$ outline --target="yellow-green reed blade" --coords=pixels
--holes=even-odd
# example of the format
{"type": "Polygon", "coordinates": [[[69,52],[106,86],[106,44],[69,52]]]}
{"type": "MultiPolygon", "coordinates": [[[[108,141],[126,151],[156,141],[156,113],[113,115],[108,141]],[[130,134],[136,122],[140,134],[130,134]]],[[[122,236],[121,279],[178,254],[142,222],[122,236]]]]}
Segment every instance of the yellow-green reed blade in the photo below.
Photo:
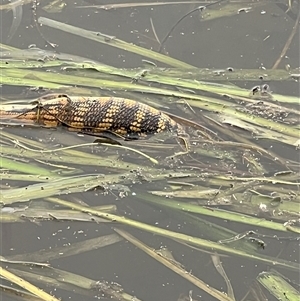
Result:
{"type": "Polygon", "coordinates": [[[114,47],[140,55],[160,62],[171,66],[176,67],[193,68],[193,66],[183,62],[145,48],[143,48],[116,38],[117,37],[107,35],[99,32],[94,32],[63,23],[43,17],[39,17],[38,22],[43,25],[44,25],[60,30],[92,40],[110,46],[114,47]]]}

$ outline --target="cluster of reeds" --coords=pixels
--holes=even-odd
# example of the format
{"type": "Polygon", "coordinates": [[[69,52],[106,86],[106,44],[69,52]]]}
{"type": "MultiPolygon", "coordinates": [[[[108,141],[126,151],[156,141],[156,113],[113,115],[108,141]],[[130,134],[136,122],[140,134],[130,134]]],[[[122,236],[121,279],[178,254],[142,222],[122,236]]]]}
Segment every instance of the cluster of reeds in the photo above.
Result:
{"type": "MultiPolygon", "coordinates": [[[[144,59],[141,68],[122,69],[73,55],[33,48],[20,50],[0,43],[0,72],[2,85],[30,87],[33,93],[42,91],[61,92],[73,95],[98,96],[116,95],[141,101],[165,111],[176,108],[176,119],[183,122],[192,118],[195,126],[187,127],[190,137],[190,150],[184,153],[170,137],[156,136],[144,141],[111,144],[104,140],[64,145],[51,145],[44,140],[26,138],[20,130],[16,135],[3,121],[0,133],[1,153],[1,223],[80,221],[84,223],[113,223],[115,233],[64,247],[34,253],[0,257],[0,276],[15,286],[0,284],[3,293],[25,300],[59,300],[36,286],[74,290],[83,296],[104,295],[119,300],[134,300],[117,284],[87,278],[51,266],[51,260],[85,252],[126,240],[162,264],[218,300],[235,301],[234,291],[220,260],[220,256],[236,256],[270,265],[275,268],[260,274],[244,299],[261,300],[265,295],[264,287],[279,300],[299,300],[299,292],[293,283],[275,269],[290,269],[298,276],[299,263],[262,254],[260,249],[265,247],[264,237],[270,238],[263,231],[275,231],[274,239],[291,241],[299,239],[299,168],[300,124],[299,97],[271,93],[265,85],[248,90],[229,82],[256,81],[261,77],[270,81],[298,81],[299,70],[232,70],[215,70],[201,69],[160,53],[131,44],[112,36],[79,28],[46,18],[40,17],[38,23],[75,35],[140,55],[144,59]],[[119,215],[117,205],[92,207],[77,198],[91,191],[104,194],[110,192],[121,198],[130,198],[170,211],[176,218],[190,223],[198,232],[209,233],[209,237],[201,238],[155,226],[119,215]],[[171,239],[186,247],[209,253],[214,265],[226,283],[227,294],[216,289],[213,283],[206,283],[189,272],[168,254],[156,251],[124,230],[122,224],[171,239]],[[219,220],[247,225],[249,231],[240,233],[206,220],[205,217],[213,217],[219,220]],[[139,194],[130,194],[132,182],[138,187],[139,194]],[[65,199],[64,195],[74,196],[73,201],[65,199]],[[280,148],[287,150],[282,154],[280,148]],[[161,64],[168,67],[157,67],[161,64]]],[[[1,104],[7,108],[16,104],[27,104],[28,100],[13,96],[7,100],[3,94],[1,104]]],[[[242,4],[232,3],[225,6],[223,13],[230,15],[242,4]]],[[[211,10],[209,18],[217,17],[218,11],[211,10]]],[[[195,300],[190,294],[179,300],[195,300]]],[[[7,8],[18,7],[15,1],[7,8]]],[[[103,5],[102,9],[112,9],[103,5]]]]}

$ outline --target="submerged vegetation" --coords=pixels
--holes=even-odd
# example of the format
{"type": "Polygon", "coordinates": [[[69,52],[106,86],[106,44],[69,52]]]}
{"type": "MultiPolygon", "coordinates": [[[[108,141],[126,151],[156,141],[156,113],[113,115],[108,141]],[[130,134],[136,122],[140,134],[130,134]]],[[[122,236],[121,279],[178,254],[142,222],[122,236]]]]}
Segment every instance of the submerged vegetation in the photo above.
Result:
{"type": "MultiPolygon", "coordinates": [[[[116,300],[145,300],[112,281],[105,280],[105,270],[97,280],[55,267],[53,260],[74,256],[80,257],[83,253],[103,247],[112,248],[121,242],[127,241],[159,263],[209,295],[214,300],[226,301],[245,300],[288,299],[292,301],[299,299],[299,256],[292,260],[282,256],[281,243],[298,245],[300,234],[300,196],[299,192],[300,178],[300,122],[299,97],[271,92],[267,82],[295,83],[299,82],[299,67],[279,69],[280,57],[271,69],[210,69],[200,68],[157,51],[147,49],[103,33],[91,31],[44,17],[36,18],[38,24],[102,44],[137,55],[141,61],[140,67],[120,68],[72,54],[43,49],[33,46],[27,49],[20,49],[4,43],[0,44],[0,83],[2,87],[22,88],[27,94],[1,94],[1,108],[28,103],[42,95],[53,92],[81,96],[116,96],[138,100],[167,112],[177,121],[184,125],[190,138],[188,142],[184,139],[176,141],[173,136],[157,135],[145,140],[115,142],[111,139],[84,137],[60,129],[52,130],[0,120],[1,166],[0,221],[2,227],[13,224],[82,223],[82,228],[91,223],[108,228],[111,233],[62,246],[54,246],[24,254],[0,254],[0,276],[4,279],[0,285],[1,294],[22,300],[68,300],[60,296],[63,291],[75,293],[82,298],[104,298],[116,300]],[[218,289],[216,284],[197,276],[196,267],[177,260],[182,256],[164,249],[155,250],[154,246],[137,238],[134,229],[166,239],[165,245],[176,245],[186,252],[204,253],[211,258],[210,262],[224,281],[223,289],[218,289]],[[229,280],[221,258],[240,258],[253,264],[263,264],[243,298],[236,298],[234,279],[229,280]],[[136,213],[125,214],[137,203],[165,212],[179,223],[180,227],[163,227],[159,223],[146,221],[136,213]],[[278,247],[278,252],[268,253],[268,242],[278,247]],[[240,83],[254,83],[250,89],[240,83]],[[231,225],[237,225],[241,232],[234,231],[231,225]],[[187,151],[182,151],[182,145],[189,146],[187,151]],[[108,195],[119,202],[108,201],[108,195]],[[188,230],[181,231],[182,225],[186,225],[188,230]]],[[[200,6],[190,12],[203,12],[203,21],[234,16],[238,10],[246,9],[244,2],[218,1],[222,9],[209,8],[209,13],[200,6]]],[[[9,34],[9,42],[18,29],[22,15],[22,5],[38,5],[32,0],[24,0],[1,5],[0,10],[12,10],[15,19],[9,34]]],[[[80,6],[76,9],[122,9],[129,6],[180,5],[170,2],[88,5],[80,6]]],[[[65,5],[62,0],[42,5],[47,13],[60,12],[65,5]]],[[[296,23],[280,56],[284,56],[298,28],[300,12],[295,19],[296,23]]],[[[200,300],[192,292],[183,291],[178,300],[200,300]]],[[[265,0],[248,4],[247,11],[266,4],[265,0]]],[[[287,14],[293,12],[293,5],[299,8],[299,1],[289,2],[287,14]]]]}

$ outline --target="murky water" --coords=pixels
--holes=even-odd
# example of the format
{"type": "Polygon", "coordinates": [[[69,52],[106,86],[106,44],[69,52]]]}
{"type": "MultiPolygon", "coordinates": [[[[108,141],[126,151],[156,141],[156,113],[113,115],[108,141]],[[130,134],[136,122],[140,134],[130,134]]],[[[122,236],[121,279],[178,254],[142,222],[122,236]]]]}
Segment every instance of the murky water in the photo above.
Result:
{"type": "MultiPolygon", "coordinates": [[[[279,5],[267,3],[247,12],[242,11],[232,16],[203,22],[198,11],[181,22],[166,42],[164,52],[173,57],[200,68],[225,69],[229,67],[236,69],[272,68],[279,56],[295,24],[298,4],[294,0],[292,12],[285,13],[286,5],[284,1],[279,5]]],[[[103,280],[120,284],[127,293],[145,301],[163,300],[176,301],[182,295],[186,296],[186,300],[215,300],[213,297],[154,260],[129,242],[124,240],[113,245],[77,255],[51,260],[51,267],[64,270],[95,280],[103,280]],[[192,297],[187,297],[192,289],[192,297]]],[[[27,254],[41,250],[46,250],[113,233],[112,227],[123,228],[155,250],[165,247],[172,251],[174,257],[185,266],[186,270],[220,291],[227,291],[226,284],[212,263],[210,254],[184,246],[170,239],[132,228],[117,225],[76,222],[28,222],[0,224],[1,256],[11,256],[23,253],[25,261],[27,254]]],[[[48,2],[41,1],[36,12],[38,18],[42,16],[86,29],[100,32],[149,49],[158,50],[159,46],[152,28],[151,19],[157,36],[161,41],[174,23],[190,10],[196,8],[198,4],[185,4],[121,8],[108,10],[79,7],[85,5],[98,4],[98,1],[81,1],[74,3],[68,1],[61,12],[50,13],[43,9],[48,2]]],[[[127,184],[130,189],[126,197],[122,198],[118,189],[106,193],[90,191],[76,194],[76,198],[92,206],[111,204],[117,205],[119,214],[152,225],[206,239],[211,239],[209,232],[202,232],[190,220],[174,215],[171,211],[140,200],[148,190],[164,190],[165,181],[140,184],[127,184]]],[[[120,68],[130,68],[142,66],[143,57],[43,26],[39,28],[47,40],[58,45],[55,51],[80,56],[120,68]]],[[[280,236],[293,239],[279,240],[271,238],[279,232],[258,228],[243,224],[202,216],[206,220],[239,233],[251,230],[260,232],[268,236],[263,238],[267,246],[259,250],[258,254],[277,257],[299,264],[299,244],[296,233],[281,232],[280,236]]],[[[232,285],[236,300],[254,300],[247,297],[243,298],[259,273],[273,267],[267,264],[231,255],[220,259],[232,285]]],[[[9,45],[24,49],[33,44],[40,48],[53,50],[41,37],[34,24],[31,3],[22,6],[22,20],[13,37],[9,40],[9,45]]],[[[36,129],[22,129],[23,135],[34,141],[41,141],[53,148],[61,146],[91,142],[94,138],[77,136],[68,132],[36,129]]],[[[300,38],[298,29],[279,67],[284,68],[288,65],[294,68],[299,67],[299,58],[300,38]]],[[[3,99],[32,98],[38,96],[37,92],[24,88],[3,85],[0,89],[3,99]]],[[[299,97],[299,82],[268,82],[272,92],[299,97]]],[[[86,296],[82,295],[74,288],[74,292],[59,287],[51,292],[62,300],[94,300],[94,295],[86,296]]],[[[1,43],[6,43],[12,22],[12,11],[0,10],[1,43]]],[[[298,271],[275,267],[292,281],[293,285],[299,283],[298,271]]],[[[124,152],[124,162],[144,165],[144,159],[136,158],[134,153],[124,152]]],[[[284,147],[278,151],[294,161],[299,161],[299,152],[284,147]]],[[[98,166],[85,166],[83,173],[106,173],[105,168],[98,166]]],[[[2,185],[10,184],[14,187],[26,186],[26,181],[19,182],[2,180],[2,185]]],[[[264,295],[270,300],[277,300],[262,288],[256,296],[259,301],[264,295]]],[[[239,86],[249,88],[262,82],[258,79],[257,82],[234,82],[239,86]]],[[[91,154],[100,154],[104,150],[96,147],[85,151],[91,154]]],[[[0,299],[7,301],[19,299],[5,295],[0,293],[0,299]]],[[[175,161],[174,165],[164,166],[167,172],[181,165],[175,161]]],[[[21,129],[2,129],[10,133],[19,134],[21,129]]],[[[179,115],[183,112],[175,106],[171,110],[179,115]]],[[[271,146],[262,141],[263,147],[268,150],[271,146]]],[[[74,197],[66,195],[64,199],[72,201],[74,197]]],[[[160,156],[164,156],[168,149],[162,149],[160,156]]]]}

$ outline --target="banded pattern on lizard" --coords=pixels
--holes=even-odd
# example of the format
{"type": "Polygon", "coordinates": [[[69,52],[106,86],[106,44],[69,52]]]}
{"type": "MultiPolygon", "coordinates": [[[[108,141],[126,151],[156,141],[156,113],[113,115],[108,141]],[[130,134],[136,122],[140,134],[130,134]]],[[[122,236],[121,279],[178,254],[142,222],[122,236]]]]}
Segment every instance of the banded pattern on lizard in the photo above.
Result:
{"type": "Polygon", "coordinates": [[[62,94],[50,94],[34,101],[27,105],[11,107],[5,110],[5,105],[0,108],[1,119],[17,119],[21,121],[30,122],[48,127],[53,127],[64,126],[72,130],[94,134],[108,131],[126,138],[135,137],[142,137],[167,131],[179,135],[184,133],[183,127],[166,114],[148,105],[129,99],[113,97],[75,97],[62,94]]]}

